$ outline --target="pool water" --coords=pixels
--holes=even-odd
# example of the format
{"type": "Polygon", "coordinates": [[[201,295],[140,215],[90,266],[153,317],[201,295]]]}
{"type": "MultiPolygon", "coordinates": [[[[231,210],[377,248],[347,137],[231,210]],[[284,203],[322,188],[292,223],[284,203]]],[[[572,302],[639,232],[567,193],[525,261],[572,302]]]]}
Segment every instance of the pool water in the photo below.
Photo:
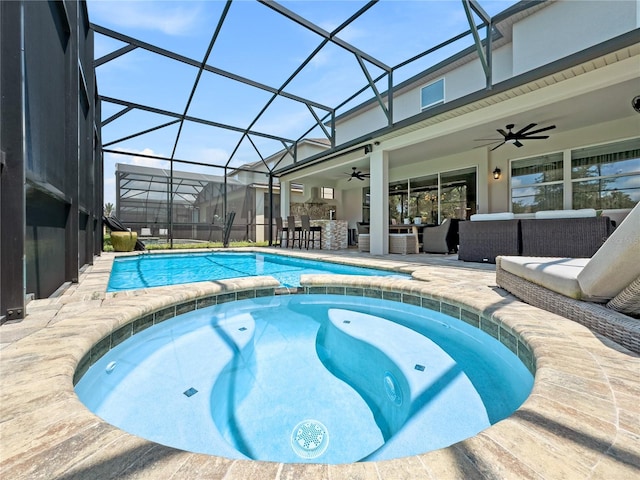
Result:
{"type": "Polygon", "coordinates": [[[137,436],[185,450],[228,457],[295,463],[307,462],[332,464],[398,458],[444,447],[476,434],[509,415],[526,399],[532,389],[533,377],[516,356],[494,338],[450,316],[406,304],[377,299],[331,295],[288,295],[250,299],[211,307],[181,315],[144,330],[109,351],[89,369],[76,385],[76,392],[87,407],[108,422],[137,436]]]}
{"type": "Polygon", "coordinates": [[[269,275],[273,277],[286,287],[300,287],[300,274],[329,273],[352,275],[372,275],[411,278],[407,275],[383,270],[343,265],[328,262],[300,259],[272,254],[222,252],[208,252],[206,253],[171,254],[144,254],[133,256],[117,257],[114,262],[107,290],[109,292],[188,283],[203,281],[211,281],[241,277],[269,275]]]}

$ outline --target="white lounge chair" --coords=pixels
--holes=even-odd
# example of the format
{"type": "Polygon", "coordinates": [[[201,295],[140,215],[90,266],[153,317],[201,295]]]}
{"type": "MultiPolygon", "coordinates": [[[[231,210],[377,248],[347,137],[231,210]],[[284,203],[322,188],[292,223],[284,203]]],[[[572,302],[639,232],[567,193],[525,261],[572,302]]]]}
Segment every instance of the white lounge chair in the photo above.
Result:
{"type": "Polygon", "coordinates": [[[499,256],[496,260],[496,280],[498,285],[527,303],[560,315],[583,324],[635,352],[640,353],[640,204],[638,204],[591,258],[564,258],[509,256],[499,256]]]}

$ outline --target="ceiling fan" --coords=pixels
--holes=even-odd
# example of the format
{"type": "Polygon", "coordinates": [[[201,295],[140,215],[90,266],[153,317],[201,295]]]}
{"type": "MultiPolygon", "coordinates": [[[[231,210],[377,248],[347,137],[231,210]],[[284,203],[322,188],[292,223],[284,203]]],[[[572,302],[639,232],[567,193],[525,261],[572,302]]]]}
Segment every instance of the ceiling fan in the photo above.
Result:
{"type": "Polygon", "coordinates": [[[368,173],[363,173],[355,167],[352,167],[352,172],[348,173],[349,172],[345,172],[345,175],[350,175],[350,178],[347,180],[350,181],[354,178],[363,181],[371,175],[368,173]]]}
{"type": "Polygon", "coordinates": [[[479,139],[476,141],[482,141],[493,140],[493,142],[491,143],[500,142],[499,144],[491,149],[492,151],[507,143],[513,144],[518,148],[523,146],[522,140],[529,140],[546,139],[550,137],[547,135],[537,135],[537,134],[556,128],[555,124],[535,130],[530,130],[538,125],[535,123],[530,123],[530,124],[514,133],[515,124],[510,124],[506,125],[507,131],[501,129],[497,129],[497,132],[501,134],[503,138],[501,139],[479,139]]]}

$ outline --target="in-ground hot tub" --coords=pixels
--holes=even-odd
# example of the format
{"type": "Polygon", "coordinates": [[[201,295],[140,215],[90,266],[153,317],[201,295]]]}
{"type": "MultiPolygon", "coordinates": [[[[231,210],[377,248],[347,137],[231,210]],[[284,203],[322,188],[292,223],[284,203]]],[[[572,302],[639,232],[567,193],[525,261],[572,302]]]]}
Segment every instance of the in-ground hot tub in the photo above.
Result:
{"type": "Polygon", "coordinates": [[[160,443],[187,450],[230,457],[285,462],[339,463],[396,458],[441,448],[471,436],[508,416],[528,397],[534,376],[510,350],[486,333],[450,316],[411,305],[379,299],[333,295],[297,295],[256,298],[223,304],[182,315],[153,326],[124,341],[100,358],[77,383],[76,392],[88,407],[109,422],[129,432],[160,443]]]}

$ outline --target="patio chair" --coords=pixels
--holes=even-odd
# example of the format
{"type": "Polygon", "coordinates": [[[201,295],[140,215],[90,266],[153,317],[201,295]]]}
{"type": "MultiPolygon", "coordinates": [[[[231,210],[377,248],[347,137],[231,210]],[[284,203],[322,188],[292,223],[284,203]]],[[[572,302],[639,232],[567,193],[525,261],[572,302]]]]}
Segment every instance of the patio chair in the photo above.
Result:
{"type": "Polygon", "coordinates": [[[288,216],[287,219],[288,236],[287,239],[287,247],[294,248],[296,239],[301,249],[302,233],[302,226],[295,226],[295,216],[288,216]]]}
{"type": "Polygon", "coordinates": [[[640,353],[640,259],[640,204],[638,204],[591,258],[566,258],[511,256],[498,256],[496,263],[496,282],[501,287],[527,303],[580,323],[636,353],[640,353]]]}
{"type": "Polygon", "coordinates": [[[282,248],[282,238],[288,238],[288,227],[283,227],[282,217],[275,217],[276,227],[276,232],[275,236],[276,242],[273,246],[278,246],[282,248]]]}
{"type": "Polygon", "coordinates": [[[444,219],[440,225],[436,226],[424,227],[422,233],[423,252],[428,253],[440,253],[447,254],[450,250],[447,240],[452,223],[450,219],[444,219]]]}
{"type": "Polygon", "coordinates": [[[358,250],[361,252],[370,252],[370,242],[369,225],[362,222],[356,222],[357,232],[357,236],[358,250]]]}
{"type": "Polygon", "coordinates": [[[303,241],[307,250],[309,249],[309,243],[311,242],[312,248],[315,248],[315,243],[319,241],[321,246],[321,227],[311,226],[310,221],[310,217],[307,215],[301,215],[301,234],[302,238],[300,244],[300,248],[302,248],[302,243],[303,241]],[[316,233],[319,232],[320,236],[320,240],[316,239],[316,233]]]}

